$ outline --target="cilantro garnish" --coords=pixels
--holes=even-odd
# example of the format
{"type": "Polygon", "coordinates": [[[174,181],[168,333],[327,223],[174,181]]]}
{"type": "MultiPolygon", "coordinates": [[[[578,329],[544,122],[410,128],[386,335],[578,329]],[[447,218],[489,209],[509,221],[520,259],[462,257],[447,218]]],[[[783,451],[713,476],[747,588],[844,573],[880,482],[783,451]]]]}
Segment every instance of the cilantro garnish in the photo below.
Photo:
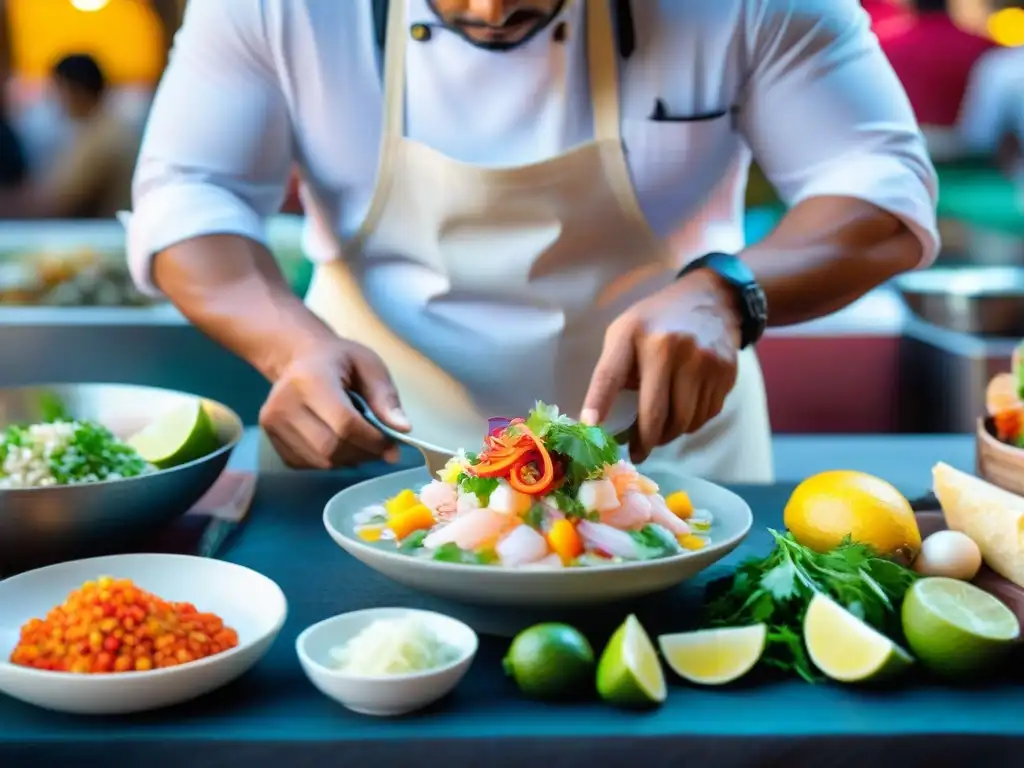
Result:
{"type": "Polygon", "coordinates": [[[588,513],[581,503],[563,487],[553,492],[551,496],[559,510],[568,518],[596,519],[597,515],[588,513]]]}
{"type": "Polygon", "coordinates": [[[708,588],[714,598],[707,608],[707,624],[711,626],[739,626],[765,622],[768,627],[768,638],[762,663],[787,672],[794,672],[810,682],[821,679],[809,659],[802,638],[802,623],[806,609],[815,594],[825,594],[870,625],[898,642],[902,640],[899,609],[906,591],[916,578],[915,573],[890,560],[878,557],[870,547],[847,540],[834,550],[819,553],[802,546],[789,535],[769,530],[775,541],[775,548],[767,557],[750,559],[739,566],[733,576],[713,583],[708,588]]]}
{"type": "Polygon", "coordinates": [[[541,530],[542,523],[544,519],[544,508],[540,505],[535,504],[523,518],[524,523],[537,530],[541,530]]]}
{"type": "Polygon", "coordinates": [[[490,497],[494,490],[498,487],[499,483],[498,478],[478,477],[464,472],[459,475],[458,482],[459,487],[467,493],[471,493],[476,495],[482,507],[486,507],[490,501],[490,497]]]}
{"type": "Polygon", "coordinates": [[[582,424],[559,412],[557,408],[538,402],[526,421],[526,426],[543,441],[548,450],[558,455],[564,461],[566,476],[566,486],[575,490],[583,481],[600,473],[605,465],[617,463],[619,456],[619,447],[614,438],[601,427],[582,424]]]}

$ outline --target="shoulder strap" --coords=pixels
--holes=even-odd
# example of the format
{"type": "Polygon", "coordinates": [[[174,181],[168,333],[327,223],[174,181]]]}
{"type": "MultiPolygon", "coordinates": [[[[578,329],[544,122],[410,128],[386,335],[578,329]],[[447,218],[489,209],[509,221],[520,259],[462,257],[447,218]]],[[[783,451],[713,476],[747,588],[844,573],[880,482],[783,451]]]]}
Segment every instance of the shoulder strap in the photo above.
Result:
{"type": "MultiPolygon", "coordinates": [[[[616,29],[619,52],[623,59],[628,59],[635,50],[636,39],[631,0],[614,0],[613,12],[614,22],[616,29]]],[[[378,51],[382,52],[386,44],[388,8],[389,0],[372,0],[374,35],[378,51]]]]}
{"type": "Polygon", "coordinates": [[[379,52],[383,52],[386,41],[388,8],[389,0],[372,0],[372,6],[375,41],[379,52]]]}

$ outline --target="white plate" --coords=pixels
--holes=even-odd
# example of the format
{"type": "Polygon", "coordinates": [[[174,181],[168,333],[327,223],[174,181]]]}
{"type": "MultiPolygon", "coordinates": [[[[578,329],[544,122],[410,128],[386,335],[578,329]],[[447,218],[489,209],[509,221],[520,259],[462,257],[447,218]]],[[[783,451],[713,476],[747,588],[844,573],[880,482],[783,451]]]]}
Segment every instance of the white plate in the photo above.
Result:
{"type": "Polygon", "coordinates": [[[131,554],[80,560],[42,568],[0,581],[0,692],[25,702],[52,710],[78,714],[128,714],[177,704],[218,689],[250,669],[267,652],[283,625],[288,607],[281,589],[270,579],[245,567],[212,559],[172,554],[131,554]],[[32,617],[42,617],[84,583],[104,575],[132,580],[137,586],[168,600],[193,602],[200,611],[216,613],[239,634],[239,646],[222,653],[177,667],[141,672],[114,674],[75,674],[37,670],[11,664],[8,660],[18,640],[21,626],[32,617]]]}
{"type": "Polygon", "coordinates": [[[296,651],[303,669],[314,686],[327,696],[357,713],[376,716],[397,716],[423,708],[445,696],[459,683],[472,663],[478,647],[478,639],[474,631],[464,623],[439,613],[405,608],[374,608],[346,613],[324,620],[304,630],[296,640],[296,651]],[[341,646],[376,620],[414,617],[459,653],[456,658],[444,666],[419,672],[401,675],[361,676],[333,669],[330,660],[332,649],[341,646]]]}
{"type": "Polygon", "coordinates": [[[724,488],[707,481],[663,471],[648,472],[665,495],[681,489],[688,493],[695,507],[709,510],[715,518],[710,533],[711,543],[703,549],[659,559],[582,568],[554,569],[518,569],[439,562],[398,553],[391,542],[367,543],[355,533],[355,515],[367,506],[378,505],[407,487],[417,490],[430,480],[425,468],[417,468],[374,478],[341,491],[328,502],[323,517],[328,533],[342,548],[368,566],[399,583],[435,595],[473,604],[531,607],[569,607],[605,603],[650,594],[680,584],[733,551],[749,532],[753,518],[750,508],[741,497],[724,488]]]}

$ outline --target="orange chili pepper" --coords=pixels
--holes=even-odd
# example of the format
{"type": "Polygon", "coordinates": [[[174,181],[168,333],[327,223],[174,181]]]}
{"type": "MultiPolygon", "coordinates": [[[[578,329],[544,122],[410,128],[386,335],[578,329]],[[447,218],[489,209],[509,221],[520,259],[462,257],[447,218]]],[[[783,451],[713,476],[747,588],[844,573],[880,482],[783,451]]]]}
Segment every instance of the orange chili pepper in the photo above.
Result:
{"type": "Polygon", "coordinates": [[[488,456],[484,457],[476,464],[468,468],[468,472],[479,477],[504,477],[509,471],[523,456],[529,452],[529,448],[522,448],[513,453],[494,458],[488,456]]]}
{"type": "Polygon", "coordinates": [[[533,443],[533,447],[526,456],[514,465],[508,479],[510,484],[515,490],[532,495],[540,495],[548,491],[554,483],[555,477],[555,469],[553,460],[542,441],[522,425],[523,434],[533,443]],[[535,464],[539,461],[541,468],[539,477],[529,479],[528,475],[535,472],[535,464]]]}

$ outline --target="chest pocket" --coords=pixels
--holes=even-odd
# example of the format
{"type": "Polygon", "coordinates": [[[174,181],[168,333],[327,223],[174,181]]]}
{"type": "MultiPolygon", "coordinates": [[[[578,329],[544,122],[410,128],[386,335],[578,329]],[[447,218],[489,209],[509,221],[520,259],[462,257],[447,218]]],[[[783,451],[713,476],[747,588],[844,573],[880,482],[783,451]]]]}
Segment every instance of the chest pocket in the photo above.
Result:
{"type": "Polygon", "coordinates": [[[726,111],[690,118],[655,119],[649,118],[627,118],[623,123],[623,139],[635,189],[644,212],[656,230],[671,226],[699,209],[727,172],[741,146],[741,138],[734,126],[734,113],[726,111]]]}

